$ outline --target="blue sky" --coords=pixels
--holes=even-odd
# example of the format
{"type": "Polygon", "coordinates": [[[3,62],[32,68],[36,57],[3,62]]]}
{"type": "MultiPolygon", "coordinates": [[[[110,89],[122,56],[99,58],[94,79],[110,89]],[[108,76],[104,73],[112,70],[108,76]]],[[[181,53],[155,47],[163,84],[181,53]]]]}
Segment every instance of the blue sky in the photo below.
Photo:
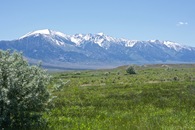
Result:
{"type": "Polygon", "coordinates": [[[31,31],[48,28],[56,31],[60,31],[66,34],[87,33],[95,33],[102,32],[108,35],[119,38],[124,38],[132,40],[152,40],[156,39],[161,40],[168,40],[177,42],[186,45],[195,46],[195,0],[30,0],[0,0],[0,40],[11,40],[16,39],[31,31]]]}

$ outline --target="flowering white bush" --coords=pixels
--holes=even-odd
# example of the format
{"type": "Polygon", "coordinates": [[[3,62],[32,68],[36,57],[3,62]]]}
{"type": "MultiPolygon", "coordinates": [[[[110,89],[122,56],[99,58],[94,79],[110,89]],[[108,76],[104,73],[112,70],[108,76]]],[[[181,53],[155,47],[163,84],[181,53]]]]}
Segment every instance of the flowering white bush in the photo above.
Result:
{"type": "Polygon", "coordinates": [[[48,100],[50,95],[47,89],[47,86],[49,81],[49,77],[46,72],[37,66],[31,66],[23,59],[22,54],[14,52],[15,53],[10,53],[10,51],[0,51],[0,128],[27,128],[33,126],[37,126],[41,124],[41,112],[44,111],[45,105],[47,105],[48,100]]]}

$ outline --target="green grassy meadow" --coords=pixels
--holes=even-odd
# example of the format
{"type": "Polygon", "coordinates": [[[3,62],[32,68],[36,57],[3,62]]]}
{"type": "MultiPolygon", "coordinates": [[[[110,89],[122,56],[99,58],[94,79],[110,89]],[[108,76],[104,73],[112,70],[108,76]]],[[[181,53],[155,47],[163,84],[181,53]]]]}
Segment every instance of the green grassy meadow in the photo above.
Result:
{"type": "Polygon", "coordinates": [[[49,128],[59,130],[59,129],[78,130],[142,130],[152,130],[150,129],[158,130],[162,129],[171,130],[195,129],[195,65],[154,65],[134,66],[137,74],[131,75],[126,73],[127,66],[124,66],[113,69],[102,70],[76,71],[56,73],[52,74],[53,78],[50,87],[59,86],[51,95],[55,96],[49,111],[45,112],[43,116],[47,121],[49,128]]]}

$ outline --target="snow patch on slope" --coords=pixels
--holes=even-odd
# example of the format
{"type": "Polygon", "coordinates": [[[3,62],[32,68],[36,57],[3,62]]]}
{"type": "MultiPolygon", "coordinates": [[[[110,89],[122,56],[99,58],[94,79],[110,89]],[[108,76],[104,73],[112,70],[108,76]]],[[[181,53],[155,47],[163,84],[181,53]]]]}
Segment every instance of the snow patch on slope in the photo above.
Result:
{"type": "Polygon", "coordinates": [[[189,51],[190,48],[186,46],[183,46],[178,43],[173,42],[169,41],[163,41],[163,44],[170,48],[175,49],[173,50],[180,51],[182,49],[188,49],[189,51]]]}
{"type": "Polygon", "coordinates": [[[135,40],[130,40],[122,39],[123,42],[125,42],[125,47],[132,47],[139,41],[135,40]]]}

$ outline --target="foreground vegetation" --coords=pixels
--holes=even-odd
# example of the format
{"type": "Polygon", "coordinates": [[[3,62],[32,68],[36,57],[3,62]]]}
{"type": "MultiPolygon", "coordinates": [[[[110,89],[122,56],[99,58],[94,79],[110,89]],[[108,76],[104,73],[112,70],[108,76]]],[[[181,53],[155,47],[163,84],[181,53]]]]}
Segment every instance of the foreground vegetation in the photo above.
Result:
{"type": "Polygon", "coordinates": [[[88,130],[92,129],[97,130],[103,130],[134,129],[132,130],[141,129],[195,129],[195,65],[150,65],[146,66],[135,66],[136,74],[131,75],[126,72],[127,66],[121,67],[111,70],[101,70],[68,72],[53,74],[53,80],[50,88],[56,87],[56,89],[53,93],[54,99],[49,111],[44,113],[44,118],[47,120],[49,129],[63,129],[88,130]]]}
{"type": "Polygon", "coordinates": [[[14,129],[15,130],[20,129],[39,128],[44,126],[45,122],[42,118],[42,112],[44,112],[47,105],[49,101],[50,94],[47,87],[49,82],[49,77],[47,73],[37,66],[30,66],[23,58],[22,54],[16,52],[12,53],[9,51],[0,51],[0,130],[14,129]]]}

